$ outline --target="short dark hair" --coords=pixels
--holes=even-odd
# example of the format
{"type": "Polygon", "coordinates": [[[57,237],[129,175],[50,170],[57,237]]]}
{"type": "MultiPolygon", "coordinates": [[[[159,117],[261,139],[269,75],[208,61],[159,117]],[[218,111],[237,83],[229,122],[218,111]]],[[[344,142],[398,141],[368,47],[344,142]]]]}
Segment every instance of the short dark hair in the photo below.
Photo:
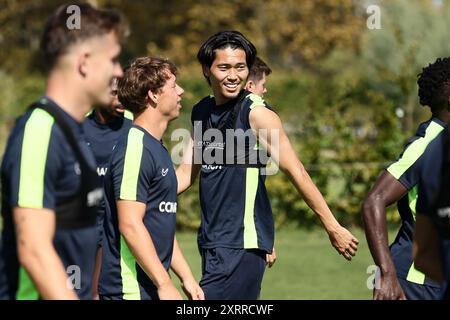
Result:
{"type": "Polygon", "coordinates": [[[109,33],[113,31],[121,42],[129,33],[128,25],[120,13],[114,10],[100,10],[93,7],[89,4],[84,3],[76,4],[80,11],[80,28],[70,29],[67,24],[68,19],[71,15],[69,8],[73,4],[66,4],[59,6],[53,14],[49,18],[46,23],[41,41],[41,50],[45,61],[48,68],[54,67],[59,57],[65,53],[70,46],[78,42],[86,40],[96,36],[101,36],[109,33]]]}
{"type": "Polygon", "coordinates": [[[448,106],[450,94],[450,58],[439,58],[433,63],[422,69],[422,72],[417,76],[419,77],[417,81],[419,87],[418,92],[421,105],[428,106],[433,110],[441,109],[448,106]]]}
{"type": "Polygon", "coordinates": [[[255,57],[255,61],[250,70],[249,73],[247,80],[252,80],[256,82],[258,82],[263,79],[263,75],[269,76],[272,72],[271,68],[260,58],[259,57],[255,57]]]}
{"type": "MultiPolygon", "coordinates": [[[[217,33],[213,35],[204,42],[200,48],[197,54],[197,58],[201,65],[210,68],[216,56],[215,50],[220,49],[224,49],[229,47],[233,49],[240,48],[245,52],[246,56],[246,62],[249,69],[251,68],[257,55],[257,51],[254,45],[241,33],[237,31],[223,31],[217,33]]],[[[205,74],[205,78],[209,81],[205,74]]]]}
{"type": "Polygon", "coordinates": [[[170,73],[176,76],[177,74],[177,69],[175,65],[167,59],[155,57],[141,57],[134,60],[125,68],[123,77],[119,78],[118,83],[118,97],[123,106],[129,110],[135,115],[138,115],[144,111],[148,103],[148,91],[157,92],[162,88],[170,77],[170,73]]]}

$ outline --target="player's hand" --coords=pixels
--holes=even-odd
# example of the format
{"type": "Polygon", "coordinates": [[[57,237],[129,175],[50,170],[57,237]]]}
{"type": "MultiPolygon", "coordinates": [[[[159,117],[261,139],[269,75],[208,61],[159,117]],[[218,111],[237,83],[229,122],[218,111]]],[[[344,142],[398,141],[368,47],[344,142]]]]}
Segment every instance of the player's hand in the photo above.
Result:
{"type": "Polygon", "coordinates": [[[191,300],[205,300],[204,293],[203,291],[195,279],[191,278],[193,279],[188,279],[183,281],[182,284],[182,288],[187,297],[191,300]]]}
{"type": "Polygon", "coordinates": [[[275,264],[277,257],[276,252],[274,247],[273,250],[271,254],[266,254],[266,265],[270,268],[275,264]]]}
{"type": "Polygon", "coordinates": [[[177,290],[172,281],[168,281],[168,282],[160,286],[157,291],[159,296],[160,300],[183,300],[181,295],[179,291],[177,290]]]}
{"type": "Polygon", "coordinates": [[[359,242],[356,237],[355,237],[345,228],[339,225],[337,228],[329,232],[329,237],[331,242],[333,246],[340,254],[344,256],[344,258],[350,261],[356,253],[358,246],[359,242]]]}
{"type": "Polygon", "coordinates": [[[376,279],[375,287],[373,293],[373,300],[406,300],[405,295],[401,287],[395,274],[391,275],[387,275],[381,276],[378,280],[376,279]]]}

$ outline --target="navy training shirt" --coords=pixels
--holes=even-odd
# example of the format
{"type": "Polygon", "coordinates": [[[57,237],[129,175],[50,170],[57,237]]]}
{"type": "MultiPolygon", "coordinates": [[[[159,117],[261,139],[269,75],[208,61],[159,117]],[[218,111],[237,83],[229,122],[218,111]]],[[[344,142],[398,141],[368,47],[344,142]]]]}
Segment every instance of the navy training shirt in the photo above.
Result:
{"type": "MultiPolygon", "coordinates": [[[[126,115],[116,117],[114,121],[104,124],[99,121],[95,109],[86,117],[83,126],[87,142],[93,152],[97,165],[97,174],[103,178],[108,170],[109,162],[113,149],[121,135],[126,134],[131,126],[132,124],[132,120],[128,119],[126,115]]],[[[103,200],[98,209],[97,223],[99,231],[99,246],[101,244],[103,233],[103,221],[105,213],[105,204],[103,200]]]]}
{"type": "Polygon", "coordinates": [[[428,145],[436,139],[440,137],[444,131],[446,124],[437,118],[434,117],[429,120],[419,125],[416,134],[408,140],[404,150],[399,159],[398,159],[388,166],[386,170],[404,186],[409,191],[397,203],[398,209],[402,222],[402,224],[396,237],[390,248],[392,258],[396,268],[397,277],[415,283],[428,285],[437,287],[440,285],[424,276],[425,275],[414,267],[412,253],[412,248],[417,199],[419,186],[419,179],[421,171],[423,167],[428,145]]]}
{"type": "MultiPolygon", "coordinates": [[[[39,299],[38,293],[25,269],[19,265],[16,249],[16,243],[12,211],[15,207],[56,210],[57,205],[65,202],[79,192],[81,183],[80,168],[70,145],[61,129],[55,122],[53,117],[42,109],[33,109],[18,118],[9,138],[1,167],[3,228],[0,246],[0,299],[39,299]]],[[[79,284],[75,283],[75,290],[80,299],[92,299],[92,276],[94,268],[97,234],[95,225],[91,226],[72,230],[56,230],[54,241],[55,248],[69,276],[73,276],[78,270],[81,276],[79,284]]],[[[95,161],[91,151],[86,144],[82,125],[79,123],[47,97],[40,100],[59,109],[79,143],[80,149],[87,162],[94,171],[95,161]]]]}
{"type": "MultiPolygon", "coordinates": [[[[242,249],[260,249],[268,252],[272,252],[274,241],[274,222],[271,208],[265,184],[265,177],[262,173],[263,168],[239,166],[206,163],[203,157],[203,163],[200,175],[201,224],[198,234],[198,243],[200,248],[209,248],[222,247],[242,249]]],[[[226,138],[222,137],[222,142],[218,141],[207,135],[195,137],[196,126],[201,125],[204,130],[209,122],[215,129],[230,116],[238,99],[234,99],[223,105],[216,106],[214,97],[210,96],[205,98],[193,107],[191,119],[194,129],[194,141],[196,147],[201,146],[201,151],[203,155],[219,152],[226,148],[226,138]]],[[[257,106],[266,106],[262,98],[254,94],[247,94],[242,102],[242,106],[236,119],[235,132],[236,137],[246,132],[251,132],[249,121],[250,110],[257,106]]],[[[255,136],[252,144],[245,146],[244,154],[250,149],[257,148],[255,136]]]]}
{"type": "MultiPolygon", "coordinates": [[[[442,260],[442,269],[444,273],[444,278],[447,290],[443,293],[446,299],[450,299],[450,239],[448,236],[450,230],[443,230],[442,226],[449,225],[450,214],[448,208],[443,210],[439,214],[436,210],[437,201],[440,191],[442,179],[444,158],[444,136],[442,133],[428,145],[424,157],[424,163],[419,178],[419,186],[417,204],[417,214],[423,214],[431,218],[433,222],[440,220],[440,224],[436,226],[440,241],[440,248],[442,260]]],[[[447,130],[446,134],[449,134],[447,130]]]]}
{"type": "Polygon", "coordinates": [[[128,131],[132,124],[132,121],[124,116],[117,117],[113,122],[104,124],[98,121],[95,110],[88,115],[83,123],[83,126],[87,142],[93,152],[97,165],[97,171],[98,175],[103,177],[107,173],[110,158],[114,147],[121,135],[128,131]]]}
{"type": "Polygon", "coordinates": [[[106,209],[102,265],[99,284],[99,295],[129,300],[142,299],[157,299],[157,289],[151,280],[137,263],[119,230],[116,200],[122,200],[137,201],[146,204],[144,223],[151,237],[159,258],[167,271],[170,267],[173,250],[176,222],[177,192],[177,179],[169,153],[160,140],[156,139],[145,130],[134,123],[128,133],[120,138],[113,152],[109,168],[105,178],[106,209]]]}

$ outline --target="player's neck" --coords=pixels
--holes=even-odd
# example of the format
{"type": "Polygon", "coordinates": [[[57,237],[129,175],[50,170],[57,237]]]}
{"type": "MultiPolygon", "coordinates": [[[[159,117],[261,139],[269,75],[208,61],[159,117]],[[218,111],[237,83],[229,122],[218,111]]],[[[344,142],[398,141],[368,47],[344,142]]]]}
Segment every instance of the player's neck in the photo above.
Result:
{"type": "Polygon", "coordinates": [[[77,121],[81,123],[84,119],[87,112],[91,109],[91,105],[87,97],[76,90],[78,85],[68,76],[63,72],[59,72],[51,72],[48,78],[45,94],[51,99],[57,103],[60,107],[77,121]]]}
{"type": "Polygon", "coordinates": [[[148,132],[156,139],[161,140],[168,126],[168,120],[163,118],[155,113],[148,112],[149,110],[141,114],[135,118],[134,123],[145,129],[148,132]]]}
{"type": "Polygon", "coordinates": [[[226,98],[219,95],[218,95],[216,96],[215,97],[215,102],[216,106],[221,106],[225,105],[230,101],[233,99],[226,98]]]}
{"type": "Polygon", "coordinates": [[[450,113],[446,108],[441,110],[440,110],[437,112],[433,112],[433,116],[446,123],[450,124],[450,113]]]}
{"type": "Polygon", "coordinates": [[[115,122],[121,116],[117,116],[110,113],[112,112],[109,112],[100,108],[96,108],[95,111],[95,117],[98,122],[103,125],[107,124],[111,124],[115,122]]]}

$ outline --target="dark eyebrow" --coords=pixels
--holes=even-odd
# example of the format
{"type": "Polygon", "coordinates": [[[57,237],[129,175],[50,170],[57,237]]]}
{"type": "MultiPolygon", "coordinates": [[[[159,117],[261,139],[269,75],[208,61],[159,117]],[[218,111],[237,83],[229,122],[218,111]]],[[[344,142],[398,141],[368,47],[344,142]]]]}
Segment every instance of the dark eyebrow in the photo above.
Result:
{"type": "MultiPolygon", "coordinates": [[[[232,67],[233,65],[229,63],[220,63],[216,66],[221,67],[232,67]]],[[[246,66],[246,63],[240,62],[234,65],[235,66],[246,66]]]]}

